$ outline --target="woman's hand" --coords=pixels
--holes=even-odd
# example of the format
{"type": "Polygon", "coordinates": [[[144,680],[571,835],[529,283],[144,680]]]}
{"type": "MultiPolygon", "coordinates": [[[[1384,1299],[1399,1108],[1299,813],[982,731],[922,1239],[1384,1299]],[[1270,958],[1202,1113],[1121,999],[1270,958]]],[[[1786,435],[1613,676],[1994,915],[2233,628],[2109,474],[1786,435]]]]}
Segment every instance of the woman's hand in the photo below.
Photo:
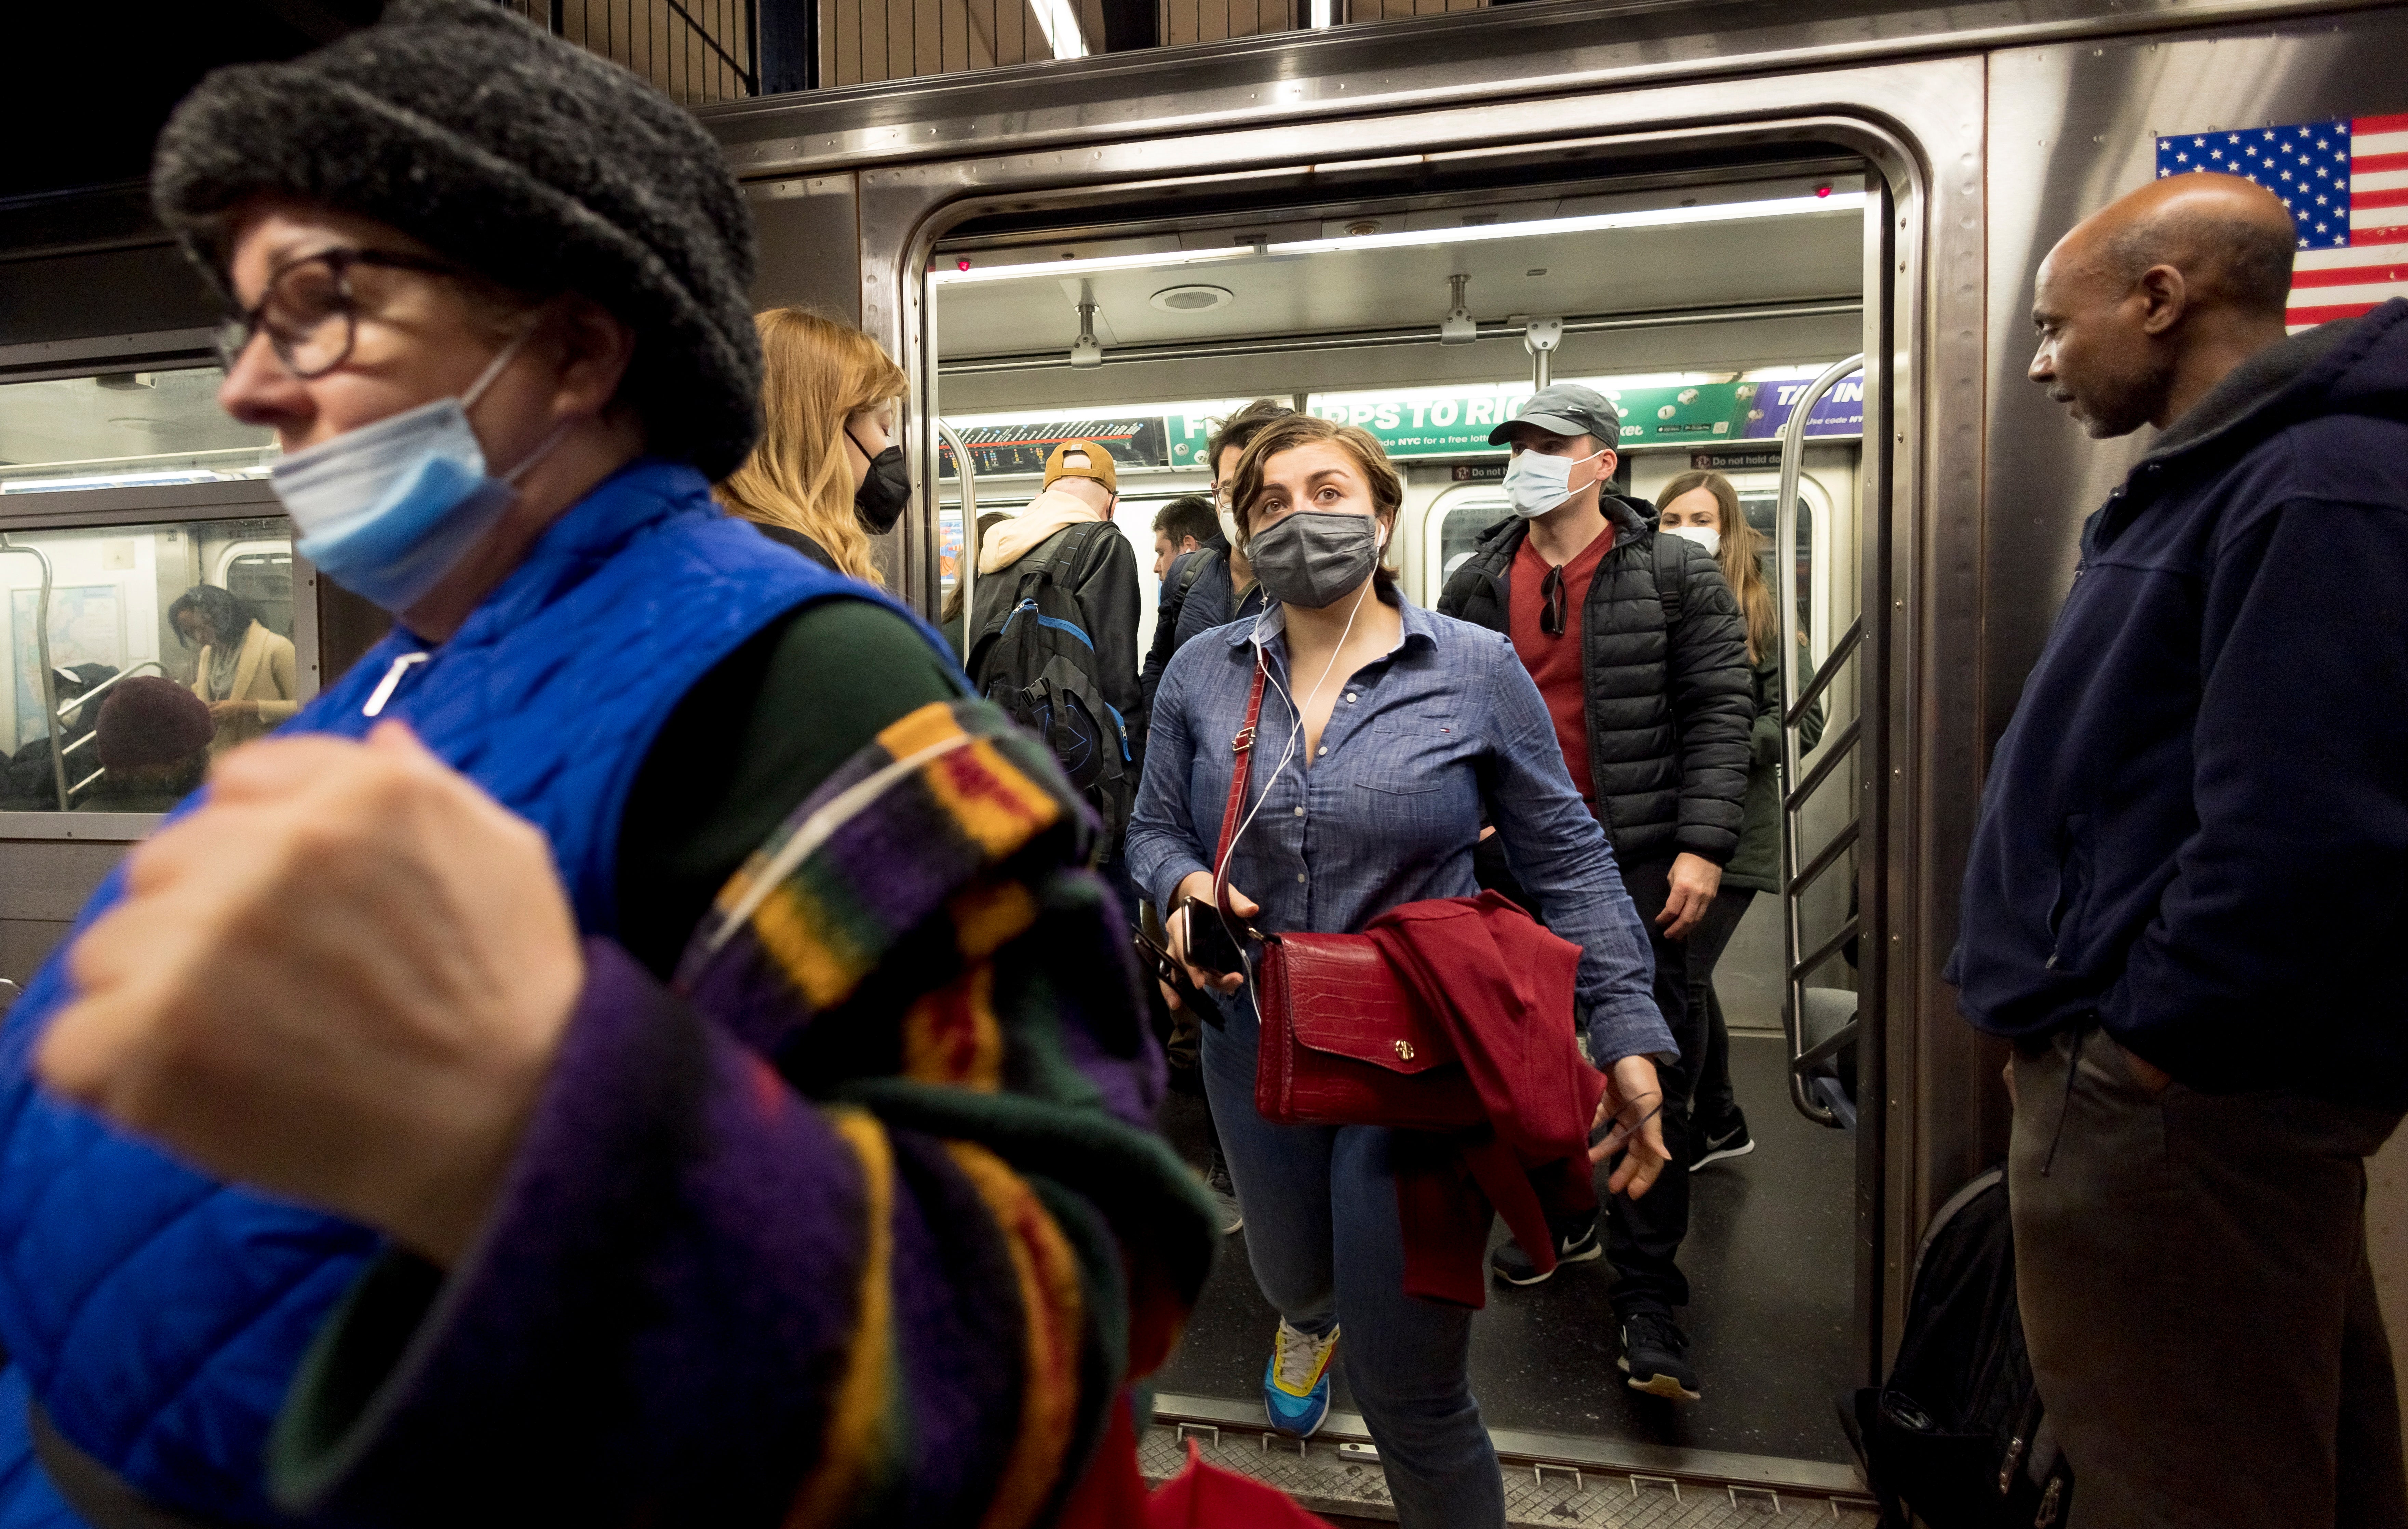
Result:
{"type": "Polygon", "coordinates": [[[1607,1072],[1608,1086],[1592,1124],[1592,1133],[1612,1120],[1612,1129],[1588,1149],[1591,1162],[1600,1162],[1619,1152],[1623,1157],[1608,1181],[1609,1193],[1627,1193],[1631,1199],[1642,1198],[1669,1162],[1659,1118],[1665,1102],[1654,1060],[1641,1054],[1618,1059],[1607,1072]]]}
{"type": "Polygon", "coordinates": [[[432,756],[404,726],[386,722],[363,744],[318,737],[252,743],[220,761],[208,804],[141,844],[127,860],[125,899],[79,938],[67,955],[77,996],[42,1035],[36,1064],[44,1082],[221,1176],[317,1204],[378,1228],[441,1264],[457,1261],[486,1219],[568,1023],[585,975],[577,930],[544,837],[432,756]]]}
{"type": "Polygon", "coordinates": [[[222,722],[230,718],[258,715],[258,701],[252,700],[223,700],[207,703],[212,721],[222,722]]]}
{"type": "MultiPolygon", "coordinates": [[[[1182,879],[1177,889],[1177,902],[1165,921],[1173,956],[1179,959],[1197,988],[1234,994],[1244,983],[1243,973],[1218,974],[1197,966],[1188,960],[1185,901],[1191,897],[1210,906],[1213,899],[1213,878],[1209,872],[1197,872],[1182,879]]],[[[1237,918],[1248,919],[1259,915],[1260,907],[1232,886],[1226,887],[1227,911],[1237,918]]]]}

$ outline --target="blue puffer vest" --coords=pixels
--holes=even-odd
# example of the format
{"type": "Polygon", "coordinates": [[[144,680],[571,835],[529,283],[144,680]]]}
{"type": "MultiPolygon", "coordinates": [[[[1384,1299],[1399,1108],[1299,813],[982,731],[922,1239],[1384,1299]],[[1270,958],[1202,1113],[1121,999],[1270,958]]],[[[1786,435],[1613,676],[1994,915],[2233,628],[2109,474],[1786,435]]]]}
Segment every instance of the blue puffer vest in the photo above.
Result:
{"type": "MultiPolygon", "coordinates": [[[[67,993],[62,960],[54,956],[11,1012],[0,1035],[0,1334],[14,1367],[0,1377],[0,1404],[35,1394],[64,1435],[141,1490],[184,1511],[242,1522],[274,1522],[260,1481],[265,1436],[302,1352],[378,1245],[364,1229],[210,1181],[87,1113],[42,1094],[29,1075],[32,1043],[67,993]]],[[[799,556],[718,512],[701,477],[687,467],[642,460],[606,481],[545,533],[522,565],[438,650],[397,629],[281,730],[360,736],[375,724],[362,707],[406,655],[429,654],[401,671],[381,714],[409,722],[431,749],[548,834],[583,930],[608,934],[615,926],[614,872],[623,807],[651,743],[681,696],[715,664],[781,614],[825,597],[884,598],[799,556]]],[[[0,1407],[0,1529],[54,1528],[65,1516],[30,1463],[22,1402],[0,1407]]],[[[114,873],[84,910],[79,928],[119,896],[114,873]]]]}

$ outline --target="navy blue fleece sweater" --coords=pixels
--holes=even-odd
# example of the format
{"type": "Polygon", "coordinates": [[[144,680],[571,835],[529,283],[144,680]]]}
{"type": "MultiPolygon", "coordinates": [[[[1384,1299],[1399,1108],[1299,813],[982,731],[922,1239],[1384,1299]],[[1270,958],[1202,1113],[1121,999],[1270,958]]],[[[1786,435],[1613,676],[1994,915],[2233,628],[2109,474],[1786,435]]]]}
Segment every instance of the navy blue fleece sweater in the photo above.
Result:
{"type": "Polygon", "coordinates": [[[2341,1100],[2408,1108],[2408,301],[2393,300],[2366,317],[2296,335],[2246,361],[2172,426],[2086,526],[2077,579],[1994,757],[1965,881],[1960,942],[1948,968],[1964,1013],[1983,1031],[2026,1040],[2092,1021],[2184,1083],[2210,1092],[2287,1086],[2341,1100]]]}

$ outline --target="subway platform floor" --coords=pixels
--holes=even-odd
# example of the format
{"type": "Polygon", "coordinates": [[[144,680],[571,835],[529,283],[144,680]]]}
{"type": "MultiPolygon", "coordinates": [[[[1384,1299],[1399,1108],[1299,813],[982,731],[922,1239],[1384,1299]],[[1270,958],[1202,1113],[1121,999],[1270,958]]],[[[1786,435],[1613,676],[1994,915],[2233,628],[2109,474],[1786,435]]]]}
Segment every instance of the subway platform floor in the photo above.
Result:
{"type": "MultiPolygon", "coordinates": [[[[1732,1075],[1757,1147],[1751,1155],[1709,1165],[1693,1181],[1692,1225],[1681,1260],[1692,1286],[1692,1305],[1676,1315],[1690,1337],[1704,1399],[1680,1405],[1629,1391],[1615,1366],[1619,1352],[1607,1291],[1612,1274],[1606,1259],[1568,1266],[1543,1284],[1520,1289],[1492,1280],[1488,1305],[1474,1320],[1471,1385],[1488,1426],[1807,1461],[1851,1462],[1831,1399],[1860,1382],[1848,1344],[1853,1263],[1854,1137],[1808,1123],[1788,1103],[1781,1037],[1734,1033],[1732,1075]]],[[[1255,1397],[1277,1319],[1247,1273],[1242,1231],[1227,1243],[1179,1350],[1155,1384],[1162,1392],[1240,1399],[1255,1397]]],[[[1173,1092],[1162,1112],[1163,1130],[1191,1162],[1205,1159],[1203,1101],[1173,1092]]],[[[1333,1405],[1353,1408],[1341,1372],[1333,1405]]]]}

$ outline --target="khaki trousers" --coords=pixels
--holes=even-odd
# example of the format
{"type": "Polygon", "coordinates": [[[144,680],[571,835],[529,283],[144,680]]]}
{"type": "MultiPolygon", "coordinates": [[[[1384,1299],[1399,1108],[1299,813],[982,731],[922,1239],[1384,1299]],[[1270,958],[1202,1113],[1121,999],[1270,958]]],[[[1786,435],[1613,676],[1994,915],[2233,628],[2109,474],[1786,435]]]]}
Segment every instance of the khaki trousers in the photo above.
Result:
{"type": "Polygon", "coordinates": [[[2075,1475],[2071,1529],[2408,1529],[2408,1505],[2390,1351],[2376,1305],[2364,1236],[2365,1159],[2385,1142],[2401,1117],[2284,1089],[2214,1097],[2173,1084],[2156,1095],[2138,1082],[2113,1039],[2093,1028],[2014,1060],[2017,1099],[2009,1165],[2021,1313],[2040,1393],[2075,1475]]]}

